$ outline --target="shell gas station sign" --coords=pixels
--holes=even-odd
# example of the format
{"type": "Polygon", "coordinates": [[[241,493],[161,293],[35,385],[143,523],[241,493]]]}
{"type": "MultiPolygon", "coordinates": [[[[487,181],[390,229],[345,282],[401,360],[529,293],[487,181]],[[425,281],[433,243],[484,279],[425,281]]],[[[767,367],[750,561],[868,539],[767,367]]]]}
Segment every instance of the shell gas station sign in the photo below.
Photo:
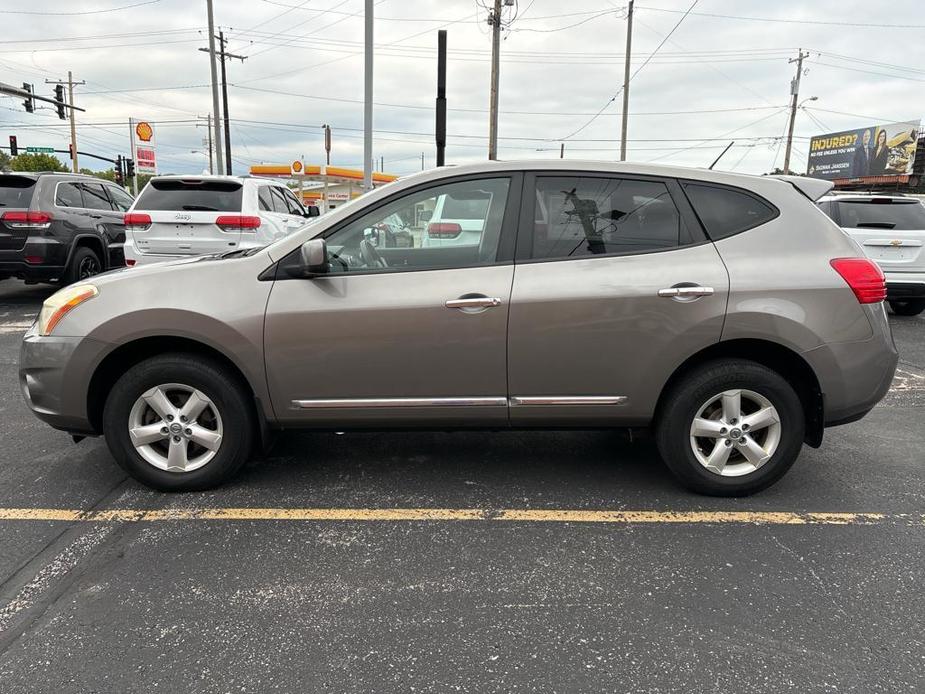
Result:
{"type": "Polygon", "coordinates": [[[135,162],[136,173],[151,174],[157,174],[157,165],[154,128],[150,121],[129,119],[132,131],[132,157],[135,162]]]}

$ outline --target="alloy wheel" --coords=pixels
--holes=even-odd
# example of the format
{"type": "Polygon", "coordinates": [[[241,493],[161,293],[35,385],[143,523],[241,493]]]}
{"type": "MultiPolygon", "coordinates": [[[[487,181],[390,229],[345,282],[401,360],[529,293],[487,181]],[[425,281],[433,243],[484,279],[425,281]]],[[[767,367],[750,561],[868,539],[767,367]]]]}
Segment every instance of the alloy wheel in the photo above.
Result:
{"type": "Polygon", "coordinates": [[[83,280],[100,273],[101,269],[99,262],[95,256],[90,256],[88,255],[82,259],[78,267],[78,279],[83,280]]]}
{"type": "Polygon", "coordinates": [[[201,468],[214,458],[221,446],[223,434],[222,420],[218,409],[212,400],[202,392],[190,386],[174,383],[167,383],[147,390],[135,402],[129,414],[128,429],[131,442],[138,454],[150,465],[165,471],[185,473],[201,468]]]}
{"type": "Polygon", "coordinates": [[[775,453],[781,440],[781,423],[778,411],[767,398],[756,392],[744,389],[735,389],[722,392],[710,398],[699,408],[690,428],[690,445],[697,460],[704,468],[717,475],[735,477],[750,474],[764,465],[775,453]]]}

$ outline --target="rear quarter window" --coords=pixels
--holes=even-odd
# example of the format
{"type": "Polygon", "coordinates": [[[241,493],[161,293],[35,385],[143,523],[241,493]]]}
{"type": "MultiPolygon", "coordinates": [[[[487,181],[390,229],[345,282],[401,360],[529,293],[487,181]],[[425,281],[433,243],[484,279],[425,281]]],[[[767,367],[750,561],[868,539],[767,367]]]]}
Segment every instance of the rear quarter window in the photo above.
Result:
{"type": "Polygon", "coordinates": [[[13,176],[0,175],[0,207],[17,208],[29,208],[35,188],[36,180],[30,177],[11,175],[13,176]]]}
{"type": "Polygon", "coordinates": [[[243,185],[233,181],[216,181],[154,180],[148,185],[139,197],[134,209],[144,211],[241,211],[243,185]]]}
{"type": "Polygon", "coordinates": [[[683,188],[691,204],[710,238],[715,241],[737,234],[765,223],[778,216],[778,210],[769,203],[755,195],[741,189],[718,185],[693,183],[684,183],[683,188]]]}

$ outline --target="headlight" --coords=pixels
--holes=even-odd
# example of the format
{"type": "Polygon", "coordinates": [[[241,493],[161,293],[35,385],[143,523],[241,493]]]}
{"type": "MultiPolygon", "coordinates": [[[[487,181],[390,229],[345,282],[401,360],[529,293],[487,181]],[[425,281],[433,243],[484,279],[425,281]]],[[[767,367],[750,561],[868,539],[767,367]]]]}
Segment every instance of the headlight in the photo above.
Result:
{"type": "Polygon", "coordinates": [[[45,336],[50,334],[67,313],[82,303],[98,295],[98,288],[91,284],[81,284],[68,287],[54,294],[44,301],[38,320],[39,334],[45,336]]]}

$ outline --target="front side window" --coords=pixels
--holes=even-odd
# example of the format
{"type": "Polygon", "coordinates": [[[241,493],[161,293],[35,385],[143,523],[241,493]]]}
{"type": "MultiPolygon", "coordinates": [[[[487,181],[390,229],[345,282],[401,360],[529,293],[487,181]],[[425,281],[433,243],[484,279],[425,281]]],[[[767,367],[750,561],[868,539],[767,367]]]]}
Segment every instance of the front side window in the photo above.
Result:
{"type": "Polygon", "coordinates": [[[75,182],[59,183],[56,190],[55,204],[60,207],[65,207],[82,208],[84,206],[79,185],[75,182]]]}
{"type": "Polygon", "coordinates": [[[711,239],[716,241],[755,227],[774,219],[778,213],[772,206],[756,196],[744,191],[722,186],[690,183],[684,183],[684,190],[711,239]]]}
{"type": "Polygon", "coordinates": [[[274,211],[273,203],[270,192],[270,186],[260,186],[258,189],[258,203],[260,211],[274,211]]]}
{"type": "Polygon", "coordinates": [[[289,209],[289,214],[299,216],[303,216],[304,212],[295,195],[288,188],[284,188],[282,191],[289,209]]]}
{"type": "Polygon", "coordinates": [[[270,186],[269,190],[270,190],[274,212],[275,211],[282,214],[288,214],[288,207],[280,189],[275,186],[270,186]]]}
{"type": "Polygon", "coordinates": [[[82,183],[83,191],[84,208],[90,209],[112,211],[113,208],[107,195],[102,185],[93,183],[82,183]]]}
{"type": "Polygon", "coordinates": [[[378,208],[326,237],[331,263],[331,272],[367,272],[371,271],[467,267],[492,264],[496,260],[511,179],[503,177],[449,183],[411,193],[378,208]],[[453,211],[464,206],[468,216],[450,218],[445,211],[453,211]]]}
{"type": "Polygon", "coordinates": [[[533,217],[532,259],[554,259],[611,254],[636,253],[674,248],[691,243],[691,236],[664,182],[613,177],[538,177],[536,184],[536,198],[533,217]]]}

